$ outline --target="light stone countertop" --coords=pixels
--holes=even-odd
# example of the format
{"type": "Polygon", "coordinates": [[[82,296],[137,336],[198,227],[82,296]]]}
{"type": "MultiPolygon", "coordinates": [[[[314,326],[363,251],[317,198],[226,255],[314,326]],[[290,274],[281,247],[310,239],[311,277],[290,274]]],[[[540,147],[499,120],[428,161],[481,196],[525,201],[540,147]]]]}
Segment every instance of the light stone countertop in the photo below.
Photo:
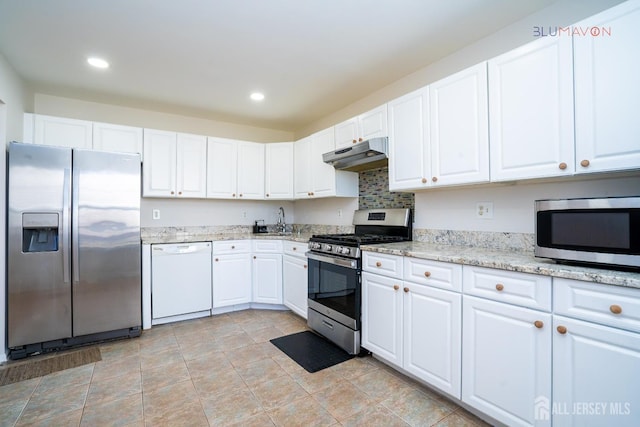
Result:
{"type": "Polygon", "coordinates": [[[273,233],[262,233],[258,234],[248,233],[221,233],[197,234],[181,232],[169,233],[146,236],[142,235],[142,244],[160,244],[183,243],[188,243],[212,241],[259,239],[264,240],[284,240],[307,243],[312,234],[305,233],[289,233],[285,234],[273,233]]]}
{"type": "Polygon", "coordinates": [[[409,257],[467,265],[484,267],[519,272],[536,274],[626,287],[640,288],[640,273],[559,264],[549,259],[535,257],[531,254],[515,252],[504,252],[480,248],[443,245],[412,241],[408,242],[372,245],[362,245],[361,250],[409,257]]]}

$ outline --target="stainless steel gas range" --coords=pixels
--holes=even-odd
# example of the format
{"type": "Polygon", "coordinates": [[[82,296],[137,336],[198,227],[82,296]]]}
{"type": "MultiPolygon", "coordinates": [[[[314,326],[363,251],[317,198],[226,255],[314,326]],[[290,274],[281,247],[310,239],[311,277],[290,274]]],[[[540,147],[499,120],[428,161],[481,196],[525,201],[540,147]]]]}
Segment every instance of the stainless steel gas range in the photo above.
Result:
{"type": "Polygon", "coordinates": [[[412,221],[410,209],[370,209],[355,211],[353,222],[355,227],[354,234],[341,234],[313,235],[309,242],[307,255],[308,261],[308,324],[311,329],[324,336],[349,353],[356,354],[360,353],[361,305],[361,276],[362,266],[360,246],[366,244],[377,244],[412,240],[412,221]]]}

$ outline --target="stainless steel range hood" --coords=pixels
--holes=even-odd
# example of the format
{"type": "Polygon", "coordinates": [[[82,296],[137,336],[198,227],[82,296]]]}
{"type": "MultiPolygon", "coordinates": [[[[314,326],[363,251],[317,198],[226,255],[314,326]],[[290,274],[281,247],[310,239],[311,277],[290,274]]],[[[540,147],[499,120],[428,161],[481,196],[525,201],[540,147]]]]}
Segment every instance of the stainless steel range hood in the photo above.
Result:
{"type": "Polygon", "coordinates": [[[341,149],[323,154],[323,161],[334,166],[337,169],[351,171],[360,171],[373,169],[383,167],[388,165],[388,159],[387,155],[388,149],[388,137],[377,137],[354,145],[354,146],[341,149]]]}

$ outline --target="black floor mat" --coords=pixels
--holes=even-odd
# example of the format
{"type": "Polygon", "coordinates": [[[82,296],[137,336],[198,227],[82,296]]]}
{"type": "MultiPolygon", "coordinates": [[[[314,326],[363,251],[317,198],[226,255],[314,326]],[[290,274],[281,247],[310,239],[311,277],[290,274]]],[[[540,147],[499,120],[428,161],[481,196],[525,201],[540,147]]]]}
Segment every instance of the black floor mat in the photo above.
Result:
{"type": "Polygon", "coordinates": [[[310,373],[316,372],[321,370],[348,360],[354,357],[324,338],[310,331],[305,331],[277,338],[270,340],[272,343],[310,373]]]}

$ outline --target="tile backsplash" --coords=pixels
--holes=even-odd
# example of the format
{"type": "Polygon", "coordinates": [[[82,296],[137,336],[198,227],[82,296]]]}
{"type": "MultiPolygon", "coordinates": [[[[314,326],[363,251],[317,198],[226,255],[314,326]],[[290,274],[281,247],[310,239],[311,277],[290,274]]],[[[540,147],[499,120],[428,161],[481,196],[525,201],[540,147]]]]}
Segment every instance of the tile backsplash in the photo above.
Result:
{"type": "Polygon", "coordinates": [[[414,193],[394,192],[389,192],[388,167],[359,172],[359,209],[384,208],[411,208],[415,213],[415,198],[414,193]]]}

